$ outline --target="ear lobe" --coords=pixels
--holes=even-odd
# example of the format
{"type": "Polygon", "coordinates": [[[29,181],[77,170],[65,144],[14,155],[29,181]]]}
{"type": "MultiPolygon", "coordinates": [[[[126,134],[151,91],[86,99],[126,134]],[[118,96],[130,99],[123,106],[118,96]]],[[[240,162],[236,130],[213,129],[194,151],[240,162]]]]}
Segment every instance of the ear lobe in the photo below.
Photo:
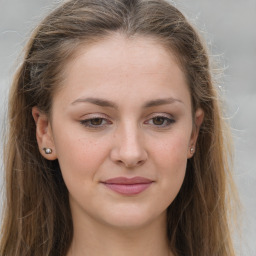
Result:
{"type": "Polygon", "coordinates": [[[204,118],[204,113],[203,109],[199,108],[198,108],[195,113],[194,121],[194,125],[189,145],[188,154],[187,158],[191,158],[194,154],[195,152],[196,144],[197,140],[201,125],[202,125],[204,118]]]}
{"type": "Polygon", "coordinates": [[[34,119],[36,126],[36,136],[39,149],[40,152],[43,156],[45,158],[48,160],[53,160],[57,159],[55,148],[52,131],[50,122],[48,116],[44,113],[41,112],[37,107],[33,107],[32,110],[32,115],[34,119]],[[46,153],[46,148],[51,149],[51,153],[46,153]]]}

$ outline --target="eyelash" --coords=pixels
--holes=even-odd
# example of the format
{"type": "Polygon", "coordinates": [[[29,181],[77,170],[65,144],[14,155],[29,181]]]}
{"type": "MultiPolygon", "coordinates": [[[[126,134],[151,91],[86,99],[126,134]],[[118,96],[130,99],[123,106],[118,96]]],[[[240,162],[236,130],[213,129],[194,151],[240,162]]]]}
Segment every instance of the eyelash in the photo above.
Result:
{"type": "Polygon", "coordinates": [[[150,119],[145,123],[149,123],[149,122],[154,120],[155,119],[163,119],[164,123],[164,124],[159,125],[151,124],[157,128],[165,128],[171,126],[174,122],[175,124],[175,120],[172,118],[167,117],[162,115],[158,115],[156,116],[155,116],[150,119]]]}
{"type": "Polygon", "coordinates": [[[80,122],[83,126],[95,129],[98,129],[104,127],[108,124],[112,124],[113,123],[105,118],[100,117],[96,117],[94,118],[93,118],[82,120],[80,122]],[[101,125],[103,124],[98,125],[94,125],[91,123],[94,119],[94,121],[97,120],[105,121],[105,124],[101,125]]]}
{"type": "MultiPolygon", "coordinates": [[[[95,117],[93,118],[85,119],[80,121],[81,124],[86,127],[94,129],[98,129],[103,128],[108,125],[111,124],[112,124],[112,122],[105,118],[99,117],[95,117]],[[92,121],[96,121],[94,120],[100,120],[101,122],[102,123],[98,125],[94,125],[93,126],[92,121]],[[105,122],[103,125],[102,122],[105,122]]],[[[151,124],[157,128],[165,128],[171,126],[174,122],[175,124],[175,120],[172,118],[167,117],[162,115],[158,115],[156,116],[155,116],[146,121],[145,123],[148,124],[155,119],[162,119],[164,120],[164,124],[159,125],[151,124]]]]}

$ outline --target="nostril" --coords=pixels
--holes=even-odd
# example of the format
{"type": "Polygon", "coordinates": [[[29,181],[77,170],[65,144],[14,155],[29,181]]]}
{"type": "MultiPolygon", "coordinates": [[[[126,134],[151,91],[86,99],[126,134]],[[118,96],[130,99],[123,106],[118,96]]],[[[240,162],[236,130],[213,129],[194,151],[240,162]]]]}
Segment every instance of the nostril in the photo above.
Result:
{"type": "Polygon", "coordinates": [[[145,162],[145,160],[140,160],[140,161],[128,163],[125,163],[125,166],[128,168],[132,168],[140,166],[144,164],[145,162]]]}
{"type": "Polygon", "coordinates": [[[145,160],[142,160],[138,161],[137,165],[141,165],[145,163],[145,160]]]}

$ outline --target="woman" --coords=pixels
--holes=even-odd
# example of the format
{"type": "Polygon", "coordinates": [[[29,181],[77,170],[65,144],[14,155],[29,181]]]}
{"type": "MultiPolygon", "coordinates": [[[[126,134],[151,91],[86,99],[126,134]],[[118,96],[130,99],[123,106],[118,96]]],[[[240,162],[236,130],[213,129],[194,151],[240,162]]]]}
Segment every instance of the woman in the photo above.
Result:
{"type": "Polygon", "coordinates": [[[234,255],[228,218],[230,201],[229,192],[233,187],[229,167],[229,146],[216,92],[212,81],[206,49],[195,30],[175,7],[162,0],[71,0],[64,3],[44,19],[36,29],[27,45],[23,62],[16,74],[10,93],[9,110],[9,135],[6,142],[5,161],[7,195],[0,252],[4,256],[15,255],[64,255],[69,256],[90,255],[194,255],[234,255]]]}

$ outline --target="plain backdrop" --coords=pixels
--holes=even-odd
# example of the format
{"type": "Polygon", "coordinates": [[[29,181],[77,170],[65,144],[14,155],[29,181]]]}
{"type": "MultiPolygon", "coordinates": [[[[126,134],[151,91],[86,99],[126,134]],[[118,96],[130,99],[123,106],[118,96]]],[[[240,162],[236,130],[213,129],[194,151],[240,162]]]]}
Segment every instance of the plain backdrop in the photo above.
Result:
{"type": "MultiPolygon", "coordinates": [[[[176,0],[175,4],[198,28],[206,39],[213,59],[218,61],[220,69],[224,69],[224,73],[220,78],[218,86],[220,86],[226,101],[226,115],[231,125],[235,143],[235,177],[243,207],[242,215],[243,223],[243,235],[241,243],[236,239],[237,247],[243,246],[238,255],[251,256],[256,256],[256,250],[255,244],[256,236],[256,166],[255,162],[256,156],[256,62],[256,0],[246,0],[242,1],[236,0],[176,0]]],[[[15,69],[17,65],[17,59],[34,26],[57,4],[57,1],[49,0],[0,0],[0,125],[2,134],[6,126],[4,122],[7,109],[7,98],[8,92],[15,69]]],[[[1,139],[0,160],[0,185],[3,186],[2,147],[2,141],[1,139]]]]}

